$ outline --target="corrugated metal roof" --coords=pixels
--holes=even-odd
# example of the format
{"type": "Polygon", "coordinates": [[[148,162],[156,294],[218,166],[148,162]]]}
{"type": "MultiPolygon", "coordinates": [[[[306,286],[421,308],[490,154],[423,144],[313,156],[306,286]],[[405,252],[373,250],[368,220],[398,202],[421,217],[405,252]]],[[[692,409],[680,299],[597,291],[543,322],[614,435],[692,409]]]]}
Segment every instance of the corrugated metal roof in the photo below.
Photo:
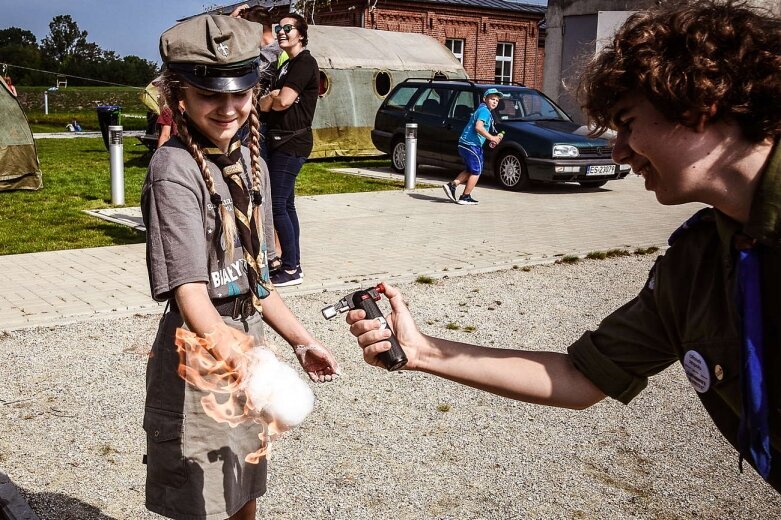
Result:
{"type": "Polygon", "coordinates": [[[463,6],[518,12],[545,15],[547,10],[547,6],[528,4],[514,1],[502,0],[407,0],[416,3],[422,3],[457,6],[463,6]]]}

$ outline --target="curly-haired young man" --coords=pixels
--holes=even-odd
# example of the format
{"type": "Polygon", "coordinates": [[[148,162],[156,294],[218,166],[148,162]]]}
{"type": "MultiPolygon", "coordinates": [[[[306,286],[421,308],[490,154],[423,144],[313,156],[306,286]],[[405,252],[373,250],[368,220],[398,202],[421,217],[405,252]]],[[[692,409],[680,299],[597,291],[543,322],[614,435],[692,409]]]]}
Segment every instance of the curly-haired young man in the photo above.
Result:
{"type": "MultiPolygon", "coordinates": [[[[610,128],[617,130],[613,155],[616,162],[630,164],[662,204],[705,203],[712,206],[697,213],[670,237],[670,248],[658,260],[641,292],[570,346],[567,353],[488,349],[426,336],[418,331],[397,289],[387,288],[394,312],[387,318],[409,360],[405,368],[424,371],[518,400],[563,407],[586,408],[608,396],[627,404],[647,385],[647,379],[678,361],[718,429],[738,449],[740,463],[747,461],[777,490],[781,490],[781,322],[781,119],[781,23],[778,19],[731,1],[672,2],[631,16],[608,47],[587,66],[579,91],[597,132],[610,128]]],[[[356,309],[347,318],[368,363],[377,364],[377,354],[388,349],[389,330],[356,309]]]]}

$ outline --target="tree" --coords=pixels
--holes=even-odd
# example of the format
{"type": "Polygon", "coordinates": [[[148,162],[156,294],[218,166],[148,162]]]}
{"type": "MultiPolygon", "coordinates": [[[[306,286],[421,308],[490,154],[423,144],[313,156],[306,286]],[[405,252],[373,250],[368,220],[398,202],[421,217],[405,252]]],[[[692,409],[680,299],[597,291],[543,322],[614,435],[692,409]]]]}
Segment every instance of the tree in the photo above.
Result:
{"type": "Polygon", "coordinates": [[[8,27],[10,28],[0,30],[0,47],[15,46],[25,47],[26,46],[32,46],[37,47],[37,40],[35,36],[32,32],[16,27],[8,27]]]}
{"type": "Polygon", "coordinates": [[[61,64],[65,62],[70,57],[79,55],[80,51],[86,51],[87,41],[86,42],[87,32],[79,30],[78,25],[73,20],[70,15],[58,15],[53,18],[49,25],[50,33],[42,42],[41,48],[43,55],[54,63],[61,64]]]}
{"type": "Polygon", "coordinates": [[[27,69],[39,68],[41,64],[41,57],[36,38],[32,32],[16,27],[0,30],[0,63],[25,67],[25,69],[19,69],[9,68],[9,73],[17,85],[31,85],[41,80],[41,74],[27,69]]]}
{"type": "Polygon", "coordinates": [[[68,15],[60,15],[54,17],[49,24],[50,32],[39,47],[36,42],[34,34],[29,31],[13,27],[0,31],[0,62],[21,67],[14,72],[14,82],[23,85],[41,85],[54,83],[52,73],[69,75],[69,85],[90,85],[94,84],[88,79],[135,86],[146,86],[158,73],[157,64],[134,56],[128,56],[123,58],[113,51],[104,51],[97,43],[87,41],[88,32],[80,30],[76,22],[68,15]],[[43,69],[51,72],[34,72],[26,69],[43,69]]]}

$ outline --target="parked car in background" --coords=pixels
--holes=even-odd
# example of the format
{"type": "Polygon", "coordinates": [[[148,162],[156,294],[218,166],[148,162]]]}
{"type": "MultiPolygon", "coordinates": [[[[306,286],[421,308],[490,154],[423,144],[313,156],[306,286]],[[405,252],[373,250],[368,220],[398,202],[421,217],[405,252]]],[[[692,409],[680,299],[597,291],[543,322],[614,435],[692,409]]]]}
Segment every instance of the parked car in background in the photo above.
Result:
{"type": "Polygon", "coordinates": [[[496,88],[504,94],[494,114],[496,132],[505,132],[504,138],[496,148],[486,147],[484,173],[492,173],[504,188],[518,190],[528,187],[533,182],[557,183],[575,181],[586,187],[600,187],[610,180],[621,179],[630,172],[629,166],[620,166],[611,160],[612,147],[607,139],[589,137],[585,128],[577,124],[556,104],[536,89],[515,85],[481,84],[466,80],[409,79],[397,85],[378,109],[371,135],[373,143],[380,151],[390,154],[393,170],[404,171],[406,158],[404,132],[406,123],[418,123],[417,164],[459,168],[463,166],[457,150],[457,143],[462,131],[488,88],[496,88]]]}

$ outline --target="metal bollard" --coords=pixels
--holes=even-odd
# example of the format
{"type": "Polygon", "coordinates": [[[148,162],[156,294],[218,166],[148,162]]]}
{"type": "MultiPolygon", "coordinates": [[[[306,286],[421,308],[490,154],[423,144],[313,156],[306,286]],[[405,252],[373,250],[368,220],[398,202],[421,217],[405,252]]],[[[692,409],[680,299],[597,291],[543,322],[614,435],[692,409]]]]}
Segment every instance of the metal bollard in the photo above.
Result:
{"type": "Polygon", "coordinates": [[[44,111],[45,115],[48,115],[49,114],[48,105],[48,92],[46,91],[44,91],[44,111]]]}
{"type": "Polygon", "coordinates": [[[405,127],[405,189],[415,189],[416,181],[417,144],[417,123],[407,123],[405,127]]]}
{"type": "Polygon", "coordinates": [[[123,126],[108,126],[109,140],[111,191],[111,199],[112,205],[125,205],[124,180],[123,145],[123,126]]]}

